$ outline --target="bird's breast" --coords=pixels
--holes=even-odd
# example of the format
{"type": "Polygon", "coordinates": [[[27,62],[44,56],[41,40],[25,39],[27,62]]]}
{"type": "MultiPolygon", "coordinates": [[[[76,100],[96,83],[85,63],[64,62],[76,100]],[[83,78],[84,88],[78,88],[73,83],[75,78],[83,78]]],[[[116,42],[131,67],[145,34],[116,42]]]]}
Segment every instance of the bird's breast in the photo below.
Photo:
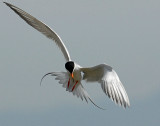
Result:
{"type": "Polygon", "coordinates": [[[79,70],[75,70],[73,73],[74,77],[74,80],[78,81],[76,80],[81,81],[82,77],[81,75],[81,71],[79,70]]]}

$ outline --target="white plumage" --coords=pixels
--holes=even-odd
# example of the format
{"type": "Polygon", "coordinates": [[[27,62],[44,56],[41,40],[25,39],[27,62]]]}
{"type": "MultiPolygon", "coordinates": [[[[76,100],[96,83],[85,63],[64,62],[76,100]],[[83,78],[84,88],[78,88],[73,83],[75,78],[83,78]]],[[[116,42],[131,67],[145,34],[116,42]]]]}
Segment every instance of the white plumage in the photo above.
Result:
{"type": "Polygon", "coordinates": [[[125,107],[125,108],[130,106],[129,99],[125,90],[117,74],[112,68],[111,66],[105,64],[101,64],[93,67],[88,68],[84,68],[80,66],[71,60],[69,53],[66,47],[59,36],[51,29],[48,26],[29,14],[24,11],[21,9],[11,4],[4,2],[7,5],[25,21],[34,28],[43,34],[47,37],[53,40],[58,46],[62,52],[66,60],[66,62],[65,66],[67,70],[67,72],[53,72],[45,74],[42,78],[41,81],[42,83],[43,78],[48,75],[56,76],[55,80],[59,80],[59,82],[66,90],[67,91],[71,92],[78,97],[79,97],[83,100],[84,98],[87,103],[89,99],[97,108],[103,109],[95,104],[83,87],[81,82],[82,80],[86,80],[86,82],[96,82],[100,83],[103,91],[106,95],[118,104],[125,107]]]}

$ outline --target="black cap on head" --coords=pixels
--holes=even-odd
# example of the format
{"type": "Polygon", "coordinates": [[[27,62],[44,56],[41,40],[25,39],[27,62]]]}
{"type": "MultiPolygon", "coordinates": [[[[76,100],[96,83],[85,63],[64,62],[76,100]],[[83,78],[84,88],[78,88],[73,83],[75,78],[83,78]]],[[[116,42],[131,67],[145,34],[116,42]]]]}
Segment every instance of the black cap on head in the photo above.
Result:
{"type": "Polygon", "coordinates": [[[70,61],[65,64],[65,68],[71,73],[73,72],[74,66],[74,62],[72,61],[70,61]]]}

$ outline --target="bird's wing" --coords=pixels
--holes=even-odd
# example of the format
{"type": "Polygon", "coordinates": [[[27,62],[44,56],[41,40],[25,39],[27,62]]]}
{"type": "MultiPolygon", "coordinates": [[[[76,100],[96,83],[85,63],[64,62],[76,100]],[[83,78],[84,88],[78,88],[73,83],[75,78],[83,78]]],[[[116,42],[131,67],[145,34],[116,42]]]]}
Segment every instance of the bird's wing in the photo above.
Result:
{"type": "Polygon", "coordinates": [[[73,93],[73,95],[76,95],[79,99],[79,96],[82,100],[82,102],[84,98],[85,100],[88,104],[88,100],[89,100],[97,107],[104,110],[104,108],[102,108],[95,104],[88,94],[85,90],[81,83],[79,81],[77,84],[75,88],[74,87],[74,91],[73,88],[76,82],[72,80],[67,72],[53,72],[45,74],[42,78],[41,81],[42,83],[43,78],[48,75],[56,76],[56,78],[54,79],[59,80],[59,83],[62,84],[63,87],[67,89],[65,90],[73,93]]]}
{"type": "Polygon", "coordinates": [[[70,61],[71,60],[70,57],[69,53],[63,42],[59,36],[58,36],[56,32],[55,32],[45,24],[34,17],[27,13],[21,9],[13,5],[6,2],[3,2],[8,6],[16,13],[27,23],[40,32],[50,39],[52,39],[54,42],[55,40],[55,42],[61,50],[66,60],[66,61],[70,61]]]}
{"type": "Polygon", "coordinates": [[[101,64],[94,67],[86,68],[81,68],[83,73],[84,73],[83,78],[85,80],[91,82],[97,81],[98,82],[101,84],[102,89],[106,95],[118,104],[125,107],[126,109],[127,105],[129,108],[130,104],[129,99],[125,90],[118,76],[114,70],[109,66],[105,64],[101,64]]]}

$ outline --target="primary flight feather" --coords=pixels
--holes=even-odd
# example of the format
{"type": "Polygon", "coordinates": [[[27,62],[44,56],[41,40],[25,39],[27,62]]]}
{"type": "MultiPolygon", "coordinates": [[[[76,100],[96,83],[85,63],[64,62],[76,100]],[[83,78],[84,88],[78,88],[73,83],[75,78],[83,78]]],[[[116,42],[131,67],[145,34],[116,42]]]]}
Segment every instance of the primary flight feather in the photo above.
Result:
{"type": "Polygon", "coordinates": [[[55,76],[56,78],[54,79],[59,80],[59,82],[66,90],[67,91],[71,92],[78,97],[79,97],[83,100],[84,98],[88,104],[88,100],[92,102],[95,106],[101,109],[104,109],[95,104],[83,87],[81,82],[82,80],[86,80],[86,82],[96,82],[100,83],[103,91],[106,95],[118,104],[126,108],[128,106],[129,108],[130,104],[129,99],[127,94],[117,74],[112,68],[112,67],[106,64],[102,64],[92,67],[84,68],[79,65],[73,61],[71,59],[68,51],[66,47],[61,39],[56,32],[55,32],[45,24],[21,9],[9,3],[5,2],[4,3],[8,6],[16,13],[27,23],[47,37],[53,40],[58,46],[62,52],[66,61],[65,66],[67,72],[51,72],[46,74],[42,77],[41,81],[42,83],[43,78],[48,75],[55,76]]]}

